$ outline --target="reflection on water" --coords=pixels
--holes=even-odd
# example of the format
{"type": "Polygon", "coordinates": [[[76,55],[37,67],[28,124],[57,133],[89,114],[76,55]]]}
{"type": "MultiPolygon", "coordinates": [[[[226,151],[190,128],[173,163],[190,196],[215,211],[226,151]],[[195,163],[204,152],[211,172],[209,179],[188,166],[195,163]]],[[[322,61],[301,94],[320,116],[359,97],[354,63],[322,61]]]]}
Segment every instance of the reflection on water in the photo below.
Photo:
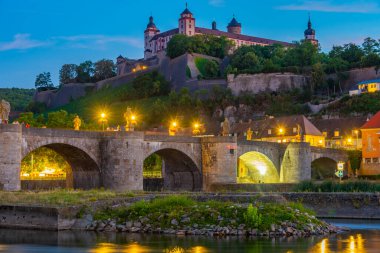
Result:
{"type": "Polygon", "coordinates": [[[42,253],[46,252],[53,253],[72,253],[77,252],[100,253],[148,253],[199,253],[230,252],[269,253],[296,253],[300,252],[315,253],[369,253],[380,252],[380,230],[355,230],[351,232],[325,237],[295,238],[296,237],[272,239],[268,238],[254,239],[232,237],[226,238],[194,237],[184,237],[149,235],[82,232],[59,232],[12,230],[0,229],[0,253],[42,253]]]}
{"type": "Polygon", "coordinates": [[[348,234],[344,234],[338,235],[334,238],[330,239],[331,238],[325,238],[323,239],[308,251],[311,253],[331,253],[335,252],[350,253],[357,253],[380,252],[380,233],[375,231],[370,232],[371,236],[368,236],[368,240],[364,239],[361,233],[348,234]]]}

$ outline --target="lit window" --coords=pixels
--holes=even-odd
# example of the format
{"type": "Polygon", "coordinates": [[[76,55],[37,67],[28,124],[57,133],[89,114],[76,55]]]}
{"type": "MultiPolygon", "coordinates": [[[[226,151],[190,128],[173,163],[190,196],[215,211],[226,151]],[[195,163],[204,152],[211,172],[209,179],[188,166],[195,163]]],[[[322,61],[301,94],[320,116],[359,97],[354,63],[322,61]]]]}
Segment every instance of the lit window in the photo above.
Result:
{"type": "Polygon", "coordinates": [[[340,135],[340,134],[339,130],[335,130],[334,133],[334,137],[339,137],[340,135]]]}
{"type": "Polygon", "coordinates": [[[365,162],[366,164],[370,164],[371,162],[371,158],[365,158],[365,162]]]}
{"type": "Polygon", "coordinates": [[[268,129],[268,135],[271,135],[272,133],[271,129],[268,129]]]}
{"type": "Polygon", "coordinates": [[[327,137],[327,131],[325,131],[322,133],[324,137],[327,137]]]}
{"type": "Polygon", "coordinates": [[[294,127],[293,129],[293,133],[297,133],[297,128],[294,127]]]}

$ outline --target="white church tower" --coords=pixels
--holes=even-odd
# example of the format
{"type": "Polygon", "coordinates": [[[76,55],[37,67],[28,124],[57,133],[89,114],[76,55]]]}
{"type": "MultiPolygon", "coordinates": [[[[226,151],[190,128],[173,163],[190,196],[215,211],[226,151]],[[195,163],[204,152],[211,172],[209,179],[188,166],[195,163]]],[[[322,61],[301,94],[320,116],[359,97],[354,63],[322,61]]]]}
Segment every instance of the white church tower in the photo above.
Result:
{"type": "Polygon", "coordinates": [[[179,21],[179,34],[184,34],[188,36],[192,36],[195,35],[195,18],[194,18],[192,13],[189,11],[187,3],[186,4],[186,9],[181,13],[179,21]]]}

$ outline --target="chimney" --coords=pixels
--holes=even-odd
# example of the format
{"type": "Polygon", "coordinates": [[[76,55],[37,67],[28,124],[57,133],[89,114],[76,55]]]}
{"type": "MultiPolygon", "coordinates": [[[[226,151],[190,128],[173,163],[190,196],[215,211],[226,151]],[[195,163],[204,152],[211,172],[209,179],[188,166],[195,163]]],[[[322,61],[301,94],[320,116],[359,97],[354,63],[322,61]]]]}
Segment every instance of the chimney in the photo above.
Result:
{"type": "Polygon", "coordinates": [[[212,30],[217,30],[217,26],[216,21],[213,21],[212,24],[212,30]]]}

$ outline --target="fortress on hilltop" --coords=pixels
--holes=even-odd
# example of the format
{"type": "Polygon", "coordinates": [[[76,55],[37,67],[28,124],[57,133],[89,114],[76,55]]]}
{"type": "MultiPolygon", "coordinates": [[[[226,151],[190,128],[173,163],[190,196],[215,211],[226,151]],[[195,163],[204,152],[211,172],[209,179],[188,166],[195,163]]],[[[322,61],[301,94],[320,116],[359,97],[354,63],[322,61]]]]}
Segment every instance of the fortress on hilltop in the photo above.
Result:
{"type": "MultiPolygon", "coordinates": [[[[231,50],[234,50],[242,46],[249,46],[254,45],[267,46],[275,44],[279,44],[289,48],[294,45],[293,43],[258,37],[242,34],[242,25],[234,16],[227,26],[227,31],[218,30],[216,21],[212,21],[211,28],[196,27],[196,20],[193,14],[189,9],[186,3],[186,8],[180,15],[178,22],[178,27],[173,29],[162,32],[159,29],[155,24],[153,16],[149,16],[149,21],[144,32],[144,58],[139,60],[129,59],[120,55],[117,59],[118,75],[144,70],[149,67],[158,64],[157,56],[164,55],[169,42],[174,35],[181,34],[188,36],[201,35],[223,36],[234,42],[235,47],[231,50]]],[[[304,39],[318,46],[318,41],[315,35],[315,31],[312,27],[311,21],[309,16],[308,26],[304,33],[304,39]]]]}
{"type": "MultiPolygon", "coordinates": [[[[163,51],[167,48],[167,44],[174,35],[179,34],[190,36],[201,34],[203,35],[224,36],[233,41],[234,41],[236,49],[237,48],[244,45],[257,45],[266,46],[274,44],[280,44],[286,46],[292,46],[292,43],[257,37],[242,34],[242,24],[238,22],[234,15],[227,27],[227,31],[218,30],[216,21],[212,21],[211,29],[199,27],[196,26],[196,20],[192,12],[188,8],[186,3],[186,8],[180,15],[178,22],[178,27],[167,31],[161,32],[156,25],[153,16],[149,17],[149,22],[145,31],[144,32],[144,59],[148,59],[156,55],[161,51],[163,51]]],[[[308,28],[305,32],[305,40],[309,40],[314,44],[318,44],[318,42],[315,38],[315,31],[313,28],[309,17],[308,28]]]]}

